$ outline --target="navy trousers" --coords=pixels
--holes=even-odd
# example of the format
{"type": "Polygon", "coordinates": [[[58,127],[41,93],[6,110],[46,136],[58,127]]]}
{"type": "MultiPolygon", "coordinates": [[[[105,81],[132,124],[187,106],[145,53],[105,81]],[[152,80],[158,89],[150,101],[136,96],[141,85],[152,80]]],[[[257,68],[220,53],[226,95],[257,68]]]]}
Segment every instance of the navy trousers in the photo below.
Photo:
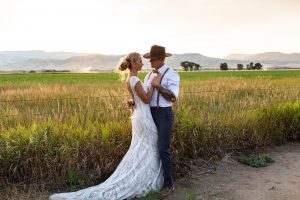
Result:
{"type": "Polygon", "coordinates": [[[174,121],[174,114],[172,108],[173,107],[151,107],[151,113],[155,124],[156,124],[158,131],[158,147],[159,153],[162,163],[164,179],[164,187],[169,187],[173,185],[172,174],[172,166],[173,164],[171,152],[171,146],[170,148],[171,143],[172,129],[174,121]]]}

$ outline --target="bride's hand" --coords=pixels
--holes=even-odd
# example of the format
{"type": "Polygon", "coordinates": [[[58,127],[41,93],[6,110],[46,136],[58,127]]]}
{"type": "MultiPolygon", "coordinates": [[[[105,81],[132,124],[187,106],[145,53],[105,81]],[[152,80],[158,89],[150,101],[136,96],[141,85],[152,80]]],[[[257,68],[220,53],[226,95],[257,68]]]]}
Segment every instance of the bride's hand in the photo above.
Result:
{"type": "Polygon", "coordinates": [[[162,78],[161,74],[157,74],[152,80],[151,85],[154,87],[156,87],[160,85],[161,78],[162,78]]]}
{"type": "Polygon", "coordinates": [[[128,108],[131,108],[135,106],[135,103],[133,99],[129,99],[131,100],[127,100],[127,104],[128,108]]]}

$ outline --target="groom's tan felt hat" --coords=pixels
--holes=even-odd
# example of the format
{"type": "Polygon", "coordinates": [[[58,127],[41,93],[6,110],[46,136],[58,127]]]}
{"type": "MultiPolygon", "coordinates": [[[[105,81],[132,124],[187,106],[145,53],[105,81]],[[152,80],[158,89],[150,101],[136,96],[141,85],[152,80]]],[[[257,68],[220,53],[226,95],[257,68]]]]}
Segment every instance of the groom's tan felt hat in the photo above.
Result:
{"type": "Polygon", "coordinates": [[[157,45],[153,45],[150,50],[150,52],[143,55],[143,57],[147,59],[156,58],[160,58],[172,56],[172,54],[168,53],[165,52],[165,47],[157,45]]]}

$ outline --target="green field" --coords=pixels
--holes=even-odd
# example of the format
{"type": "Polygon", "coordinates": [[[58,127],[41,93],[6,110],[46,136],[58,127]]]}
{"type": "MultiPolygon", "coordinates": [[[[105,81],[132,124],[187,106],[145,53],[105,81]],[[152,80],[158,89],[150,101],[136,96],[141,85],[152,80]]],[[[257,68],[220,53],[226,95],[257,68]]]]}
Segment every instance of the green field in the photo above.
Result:
{"type": "MultiPolygon", "coordinates": [[[[5,82],[27,82],[50,83],[94,83],[112,82],[120,80],[118,74],[114,73],[87,73],[83,74],[77,73],[28,73],[24,74],[0,74],[0,83],[5,82]]],[[[300,70],[276,70],[272,71],[211,71],[189,72],[179,72],[182,80],[194,80],[206,78],[231,77],[253,78],[258,77],[276,78],[295,77],[300,77],[300,70]]],[[[143,71],[140,76],[142,78],[147,74],[143,71]]]]}
{"type": "MultiPolygon", "coordinates": [[[[129,96],[124,83],[120,82],[117,74],[110,73],[80,74],[58,73],[34,73],[30,74],[0,74],[0,186],[4,187],[11,183],[25,182],[30,183],[47,183],[47,186],[78,187],[83,187],[101,182],[111,174],[127,150],[131,139],[130,110],[126,108],[125,103],[129,96]]],[[[294,70],[285,71],[237,71],[215,72],[180,72],[181,80],[179,101],[174,105],[175,115],[174,136],[172,145],[175,162],[175,170],[176,176],[185,172],[186,168],[177,161],[181,161],[199,157],[205,158],[220,157],[226,153],[246,149],[298,140],[300,136],[300,71],[294,70]]],[[[141,79],[146,75],[142,72],[141,79]]]]}

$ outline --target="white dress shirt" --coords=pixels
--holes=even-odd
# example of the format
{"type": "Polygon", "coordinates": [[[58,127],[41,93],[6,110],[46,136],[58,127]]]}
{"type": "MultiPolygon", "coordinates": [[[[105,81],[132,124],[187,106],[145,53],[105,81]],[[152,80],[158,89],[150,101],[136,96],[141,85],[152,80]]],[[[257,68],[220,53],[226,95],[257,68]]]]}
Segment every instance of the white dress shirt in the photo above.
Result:
{"type": "MultiPolygon", "coordinates": [[[[170,68],[169,69],[166,73],[162,80],[161,85],[163,87],[171,91],[172,91],[176,98],[177,99],[178,99],[179,91],[179,84],[180,78],[177,72],[170,68]]],[[[152,80],[156,75],[155,73],[151,72],[150,72],[145,76],[144,83],[145,85],[148,91],[152,80]]],[[[160,94],[159,101],[159,106],[162,107],[168,107],[172,106],[172,102],[167,100],[160,94]]],[[[158,94],[157,89],[155,89],[150,102],[150,107],[154,107],[158,106],[157,103],[157,96],[158,94]]],[[[168,68],[166,65],[163,65],[162,67],[158,69],[158,71],[162,76],[164,73],[168,68]]]]}

